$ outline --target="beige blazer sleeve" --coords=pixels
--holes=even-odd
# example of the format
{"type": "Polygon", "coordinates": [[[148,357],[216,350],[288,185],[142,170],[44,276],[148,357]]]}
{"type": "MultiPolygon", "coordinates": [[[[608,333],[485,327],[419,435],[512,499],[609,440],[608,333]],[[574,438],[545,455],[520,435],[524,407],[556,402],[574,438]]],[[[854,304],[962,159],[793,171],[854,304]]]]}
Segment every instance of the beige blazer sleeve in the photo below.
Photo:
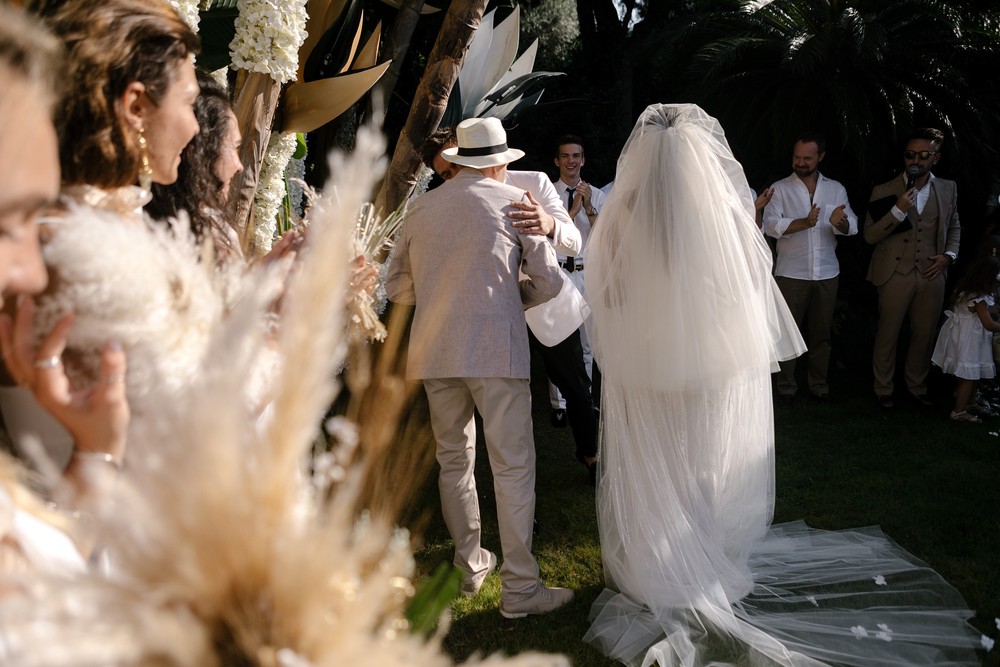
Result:
{"type": "Polygon", "coordinates": [[[544,237],[518,234],[521,250],[521,264],[520,269],[524,276],[520,281],[521,300],[526,309],[546,302],[553,298],[560,292],[562,285],[562,277],[553,248],[544,237]]]}

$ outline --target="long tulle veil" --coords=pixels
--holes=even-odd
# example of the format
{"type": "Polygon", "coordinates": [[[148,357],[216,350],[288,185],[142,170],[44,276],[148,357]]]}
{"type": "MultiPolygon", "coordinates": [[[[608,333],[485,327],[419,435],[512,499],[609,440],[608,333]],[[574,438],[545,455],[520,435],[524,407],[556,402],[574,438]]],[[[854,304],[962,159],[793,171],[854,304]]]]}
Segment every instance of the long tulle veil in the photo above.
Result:
{"type": "Polygon", "coordinates": [[[965,622],[970,615],[957,591],[875,529],[846,532],[815,531],[800,523],[771,526],[774,497],[774,436],[769,374],[777,361],[800,355],[805,347],[771,275],[771,255],[754,221],[751,190],[718,122],[695,105],[652,105],[642,113],[619,159],[615,183],[589,241],[586,291],[593,314],[589,336],[603,375],[598,512],[607,588],[595,604],[587,639],[608,655],[630,664],[664,665],[751,664],[811,665],[829,662],[855,665],[941,664],[943,659],[974,664],[977,636],[965,622]]]}

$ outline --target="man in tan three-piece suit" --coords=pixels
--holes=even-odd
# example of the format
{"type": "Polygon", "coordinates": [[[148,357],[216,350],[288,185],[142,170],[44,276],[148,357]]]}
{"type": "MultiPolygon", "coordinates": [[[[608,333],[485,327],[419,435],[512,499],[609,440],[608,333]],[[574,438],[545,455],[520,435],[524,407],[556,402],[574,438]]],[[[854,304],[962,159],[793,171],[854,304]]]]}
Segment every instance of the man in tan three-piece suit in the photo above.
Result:
{"type": "Polygon", "coordinates": [[[542,236],[519,234],[508,218],[512,202],[521,201],[526,192],[503,182],[506,165],[524,153],[506,146],[506,135],[498,118],[465,120],[457,126],[458,146],[444,151],[445,158],[463,168],[443,185],[418,197],[408,214],[390,264],[387,287],[390,300],[415,306],[407,363],[406,379],[422,381],[427,395],[440,468],[439,488],[444,519],[455,545],[455,566],[463,573],[462,594],[474,596],[497,564],[496,556],[481,546],[481,523],[474,471],[476,447],[475,408],[480,411],[494,482],[503,561],[500,613],[508,619],[549,612],[572,600],[572,590],[546,587],[539,579],[539,568],[531,552],[535,499],[535,455],[531,421],[529,344],[523,309],[545,302],[560,293],[562,278],[552,246],[542,236]]]}
{"type": "Polygon", "coordinates": [[[898,337],[904,320],[909,315],[910,341],[903,376],[911,397],[919,403],[929,405],[926,382],[934,342],[934,334],[944,303],[947,268],[955,262],[959,248],[960,230],[955,182],[936,177],[930,170],[939,161],[944,135],[938,129],[922,128],[911,133],[903,153],[904,169],[902,174],[872,190],[864,230],[864,239],[875,246],[867,277],[878,289],[879,317],[873,356],[874,389],[880,406],[892,409],[898,337]]]}

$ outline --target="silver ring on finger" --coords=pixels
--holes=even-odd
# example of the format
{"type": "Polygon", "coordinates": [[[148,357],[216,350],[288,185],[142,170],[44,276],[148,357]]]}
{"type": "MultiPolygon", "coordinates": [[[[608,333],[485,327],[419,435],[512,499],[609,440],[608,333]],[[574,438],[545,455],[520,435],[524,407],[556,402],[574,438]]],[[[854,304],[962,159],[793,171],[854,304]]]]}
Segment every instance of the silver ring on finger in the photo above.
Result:
{"type": "Polygon", "coordinates": [[[53,355],[46,357],[38,358],[33,361],[33,367],[40,369],[50,369],[58,367],[62,364],[61,355],[53,355]]]}

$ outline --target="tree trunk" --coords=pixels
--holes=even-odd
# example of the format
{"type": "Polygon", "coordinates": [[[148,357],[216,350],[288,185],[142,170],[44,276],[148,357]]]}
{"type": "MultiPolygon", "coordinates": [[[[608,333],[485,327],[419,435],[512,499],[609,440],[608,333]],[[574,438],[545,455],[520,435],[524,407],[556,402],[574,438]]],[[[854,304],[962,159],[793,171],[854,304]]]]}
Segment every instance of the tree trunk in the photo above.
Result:
{"type": "Polygon", "coordinates": [[[254,238],[253,201],[270,136],[274,117],[281,91],[281,85],[267,74],[239,70],[234,90],[233,106],[243,140],[240,151],[240,158],[244,168],[233,180],[230,187],[229,206],[230,217],[240,237],[243,251],[249,257],[255,254],[250,247],[254,238]]]}
{"type": "Polygon", "coordinates": [[[369,118],[373,117],[372,103],[376,98],[381,99],[383,116],[388,108],[397,81],[400,75],[406,55],[409,49],[411,39],[417,25],[425,0],[404,0],[401,4],[386,40],[381,61],[385,62],[387,54],[392,63],[386,72],[373,88],[373,94],[369,96],[367,114],[369,118]]]}
{"type": "Polygon", "coordinates": [[[436,130],[445,112],[449,95],[458,77],[471,40],[482,19],[488,0],[468,0],[463,2],[452,2],[429,58],[423,75],[419,84],[404,128],[398,139],[387,174],[375,203],[381,216],[397,209],[413,188],[421,162],[418,148],[428,135],[436,130]]]}

